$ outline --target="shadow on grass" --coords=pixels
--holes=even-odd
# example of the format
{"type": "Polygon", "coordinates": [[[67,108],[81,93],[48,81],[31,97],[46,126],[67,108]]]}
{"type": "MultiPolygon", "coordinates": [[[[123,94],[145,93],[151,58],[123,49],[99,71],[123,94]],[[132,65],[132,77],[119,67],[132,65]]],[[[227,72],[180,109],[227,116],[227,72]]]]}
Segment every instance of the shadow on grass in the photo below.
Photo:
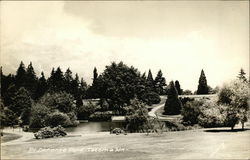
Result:
{"type": "Polygon", "coordinates": [[[246,128],[244,130],[240,129],[236,129],[232,130],[229,128],[227,129],[208,129],[203,131],[206,132],[210,132],[214,133],[219,132],[241,132],[245,131],[250,130],[250,129],[246,128]]]}
{"type": "Polygon", "coordinates": [[[1,138],[1,143],[4,143],[10,141],[15,140],[22,137],[21,135],[10,133],[6,133],[4,132],[2,137],[1,138]]]}

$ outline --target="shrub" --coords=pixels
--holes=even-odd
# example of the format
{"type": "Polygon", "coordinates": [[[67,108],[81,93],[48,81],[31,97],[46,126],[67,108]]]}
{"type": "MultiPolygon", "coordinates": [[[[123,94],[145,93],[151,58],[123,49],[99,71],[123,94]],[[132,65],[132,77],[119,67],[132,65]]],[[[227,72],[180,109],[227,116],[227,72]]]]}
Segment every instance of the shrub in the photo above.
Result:
{"type": "Polygon", "coordinates": [[[67,114],[59,112],[60,111],[55,111],[57,112],[54,112],[48,115],[48,117],[46,119],[46,124],[49,126],[54,127],[60,125],[64,127],[66,127],[71,126],[71,122],[69,116],[67,114]]]}
{"type": "Polygon", "coordinates": [[[39,103],[40,103],[48,107],[53,110],[59,110],[60,112],[67,113],[76,111],[76,107],[74,103],[74,99],[72,95],[65,92],[60,92],[58,93],[48,93],[46,94],[41,98],[39,103]]]}
{"type": "Polygon", "coordinates": [[[103,112],[96,112],[90,115],[89,120],[94,121],[110,121],[112,116],[113,116],[113,115],[112,111],[107,111],[103,112]]]}
{"type": "Polygon", "coordinates": [[[186,127],[182,124],[177,122],[170,121],[166,121],[165,124],[165,130],[170,131],[181,131],[191,129],[190,127],[186,127]]]}
{"type": "Polygon", "coordinates": [[[38,132],[34,133],[35,138],[38,139],[50,138],[54,137],[65,136],[68,134],[65,131],[65,129],[59,125],[59,126],[52,128],[49,127],[41,128],[38,132]]]}
{"type": "Polygon", "coordinates": [[[207,101],[202,105],[201,110],[201,112],[199,116],[198,117],[198,121],[199,125],[200,125],[204,127],[220,127],[225,126],[226,112],[225,113],[227,106],[221,105],[217,105],[216,101],[212,100],[209,101],[207,101]]]}
{"type": "Polygon", "coordinates": [[[96,108],[96,107],[93,103],[89,102],[86,104],[84,104],[78,108],[77,109],[77,115],[78,119],[85,119],[85,120],[89,119],[90,115],[94,113],[96,108]]]}
{"type": "Polygon", "coordinates": [[[29,126],[32,128],[41,128],[46,126],[45,121],[45,120],[47,116],[51,112],[49,108],[44,105],[37,103],[32,106],[31,113],[30,122],[29,126]]]}
{"type": "Polygon", "coordinates": [[[113,134],[121,134],[126,132],[122,129],[120,128],[115,128],[110,132],[113,134]]]}
{"type": "Polygon", "coordinates": [[[218,97],[218,103],[223,105],[227,105],[228,106],[226,111],[227,113],[225,114],[227,114],[225,123],[231,127],[231,129],[233,129],[236,123],[241,122],[242,126],[242,129],[244,129],[244,123],[247,121],[249,112],[249,106],[248,102],[249,98],[249,85],[245,82],[241,80],[236,80],[224,85],[219,92],[218,97]]]}
{"type": "Polygon", "coordinates": [[[136,99],[135,99],[131,101],[131,104],[129,108],[131,108],[126,117],[127,127],[127,129],[131,131],[132,132],[136,132],[145,129],[145,125],[146,125],[149,119],[148,114],[147,107],[146,109],[145,105],[138,100],[136,99]]]}
{"type": "Polygon", "coordinates": [[[158,104],[161,100],[159,94],[158,94],[155,92],[150,92],[145,94],[143,99],[145,100],[143,100],[147,105],[158,104]]]}
{"type": "Polygon", "coordinates": [[[189,101],[185,103],[184,103],[183,107],[181,111],[181,113],[183,117],[182,119],[183,123],[183,124],[187,125],[191,125],[198,124],[198,117],[200,114],[200,109],[204,102],[203,100],[191,100],[193,101],[189,101]]]}
{"type": "Polygon", "coordinates": [[[77,117],[75,113],[73,112],[69,112],[71,113],[67,113],[68,116],[70,120],[70,126],[77,126],[79,124],[79,120],[78,122],[77,117]]]}
{"type": "Polygon", "coordinates": [[[183,105],[184,105],[188,102],[196,100],[193,98],[185,97],[183,98],[181,97],[179,98],[182,104],[183,105]]]}

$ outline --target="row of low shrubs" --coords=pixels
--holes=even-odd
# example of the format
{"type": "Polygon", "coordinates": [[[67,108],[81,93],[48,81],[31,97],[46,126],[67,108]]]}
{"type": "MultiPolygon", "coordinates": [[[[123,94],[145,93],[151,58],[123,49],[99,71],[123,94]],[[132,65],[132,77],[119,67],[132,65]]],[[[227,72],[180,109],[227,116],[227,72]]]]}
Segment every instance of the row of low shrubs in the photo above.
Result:
{"type": "Polygon", "coordinates": [[[55,137],[65,136],[68,134],[64,131],[66,130],[61,126],[60,125],[58,126],[53,128],[49,127],[45,127],[40,129],[38,132],[34,133],[35,138],[38,139],[52,138],[55,137]]]}
{"type": "Polygon", "coordinates": [[[96,112],[90,115],[89,118],[90,121],[110,121],[112,116],[113,116],[113,112],[111,111],[107,111],[103,112],[97,111],[99,112],[96,112]]]}

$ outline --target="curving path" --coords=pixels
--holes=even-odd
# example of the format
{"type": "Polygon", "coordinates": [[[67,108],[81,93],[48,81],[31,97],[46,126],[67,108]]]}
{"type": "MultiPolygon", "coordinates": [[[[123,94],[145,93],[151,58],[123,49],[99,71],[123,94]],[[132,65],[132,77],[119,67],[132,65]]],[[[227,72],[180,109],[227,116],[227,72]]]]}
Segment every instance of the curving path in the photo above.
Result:
{"type": "Polygon", "coordinates": [[[159,109],[163,107],[164,107],[165,104],[163,104],[165,103],[161,104],[155,107],[149,112],[148,113],[149,116],[152,117],[156,118],[157,116],[155,112],[159,109]]]}

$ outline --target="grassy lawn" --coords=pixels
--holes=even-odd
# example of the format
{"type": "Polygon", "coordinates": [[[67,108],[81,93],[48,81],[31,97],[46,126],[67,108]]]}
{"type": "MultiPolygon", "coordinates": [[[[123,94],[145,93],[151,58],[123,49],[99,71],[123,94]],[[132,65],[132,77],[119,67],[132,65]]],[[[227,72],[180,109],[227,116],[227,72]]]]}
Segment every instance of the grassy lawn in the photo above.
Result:
{"type": "MultiPolygon", "coordinates": [[[[21,143],[6,145],[2,145],[2,158],[9,159],[16,159],[20,158],[25,159],[74,159],[76,160],[81,159],[96,160],[100,159],[105,160],[114,160],[121,159],[132,160],[136,159],[141,160],[164,159],[223,159],[227,158],[230,159],[245,159],[249,158],[250,146],[249,142],[250,134],[250,130],[234,132],[230,132],[221,130],[217,132],[209,132],[205,130],[188,130],[190,131],[166,132],[162,134],[151,134],[147,135],[143,133],[137,133],[125,135],[111,135],[107,132],[103,132],[94,134],[84,134],[80,137],[69,137],[39,140],[26,141],[21,143]]],[[[229,130],[231,128],[225,128],[225,130],[229,130]]]]}
{"type": "Polygon", "coordinates": [[[3,143],[17,139],[23,137],[21,135],[10,133],[3,133],[3,136],[1,138],[1,143],[3,143]]]}

